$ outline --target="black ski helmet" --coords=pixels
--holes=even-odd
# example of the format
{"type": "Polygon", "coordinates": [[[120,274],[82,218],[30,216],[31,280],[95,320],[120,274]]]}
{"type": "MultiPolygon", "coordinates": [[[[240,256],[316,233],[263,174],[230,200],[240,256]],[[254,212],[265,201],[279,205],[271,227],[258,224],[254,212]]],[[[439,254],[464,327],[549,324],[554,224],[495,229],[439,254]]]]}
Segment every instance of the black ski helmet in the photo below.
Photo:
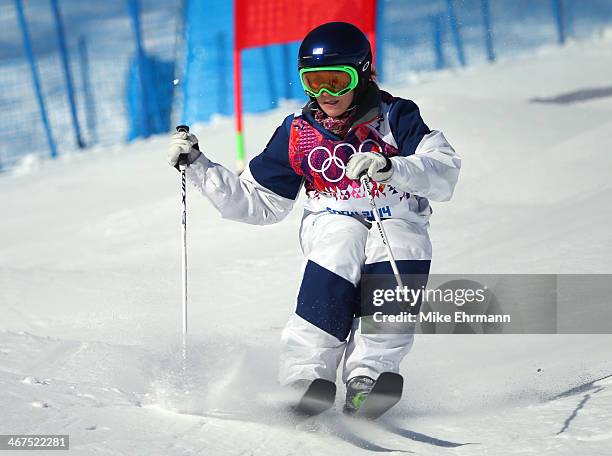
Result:
{"type": "Polygon", "coordinates": [[[369,41],[361,30],[352,24],[344,22],[330,22],[319,26],[308,33],[300,45],[298,56],[298,70],[303,68],[336,65],[348,65],[356,69],[359,77],[358,91],[364,87],[370,79],[372,62],[372,54],[369,41]]]}

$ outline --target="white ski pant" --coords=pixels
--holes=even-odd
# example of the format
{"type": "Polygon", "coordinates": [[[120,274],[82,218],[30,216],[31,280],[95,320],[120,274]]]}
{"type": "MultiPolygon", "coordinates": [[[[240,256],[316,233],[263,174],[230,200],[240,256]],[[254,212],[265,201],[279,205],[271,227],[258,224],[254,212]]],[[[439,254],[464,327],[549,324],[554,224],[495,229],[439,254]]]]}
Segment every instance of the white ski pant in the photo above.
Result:
{"type": "MultiPolygon", "coordinates": [[[[366,334],[361,332],[361,319],[356,315],[355,303],[358,299],[360,278],[367,273],[392,274],[386,251],[375,223],[369,227],[367,222],[348,216],[326,213],[307,213],[303,219],[300,235],[302,250],[307,260],[297,302],[296,311],[283,330],[279,377],[281,384],[285,385],[299,379],[324,378],[335,382],[338,368],[344,355],[342,379],[345,382],[354,376],[363,375],[376,379],[381,372],[398,372],[400,363],[412,346],[414,334],[366,334]]],[[[400,219],[385,219],[383,224],[401,274],[428,274],[431,256],[431,245],[426,227],[400,219]]]]}

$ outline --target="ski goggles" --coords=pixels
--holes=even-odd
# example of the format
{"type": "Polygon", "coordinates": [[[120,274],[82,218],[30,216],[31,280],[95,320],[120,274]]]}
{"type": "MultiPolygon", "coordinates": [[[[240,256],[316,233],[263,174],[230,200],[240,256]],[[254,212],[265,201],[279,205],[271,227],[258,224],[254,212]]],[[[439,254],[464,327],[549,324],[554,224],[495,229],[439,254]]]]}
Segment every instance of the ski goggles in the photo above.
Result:
{"type": "Polygon", "coordinates": [[[324,92],[336,97],[343,95],[354,89],[358,84],[358,73],[353,67],[344,65],[331,66],[308,68],[303,68],[299,70],[300,79],[304,90],[306,94],[312,97],[318,97],[324,92]]]}

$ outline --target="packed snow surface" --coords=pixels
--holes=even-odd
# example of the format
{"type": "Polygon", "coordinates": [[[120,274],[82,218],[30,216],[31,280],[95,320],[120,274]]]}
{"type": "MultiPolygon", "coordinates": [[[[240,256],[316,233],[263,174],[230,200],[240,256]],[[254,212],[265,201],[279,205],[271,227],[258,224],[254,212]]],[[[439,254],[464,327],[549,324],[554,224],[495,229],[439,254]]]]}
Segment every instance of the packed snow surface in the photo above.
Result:
{"type": "MultiPolygon", "coordinates": [[[[303,261],[297,239],[301,202],[284,223],[259,228],[223,220],[202,196],[189,192],[189,336],[184,364],[181,337],[180,250],[180,176],[165,163],[166,137],[157,137],[123,147],[71,154],[53,162],[23,161],[20,167],[0,178],[0,434],[70,434],[71,454],[146,455],[310,455],[391,452],[427,455],[612,455],[612,335],[420,335],[403,365],[404,401],[376,423],[357,423],[339,414],[343,392],[340,386],[336,409],[296,426],[285,412],[275,384],[280,331],[293,309],[303,261]]],[[[610,230],[612,191],[612,97],[607,96],[612,70],[611,40],[546,50],[535,56],[454,72],[424,75],[408,86],[382,88],[417,102],[429,127],[443,130],[465,162],[453,201],[435,204],[431,230],[434,247],[433,273],[612,273],[610,230]],[[534,102],[591,89],[602,96],[561,103],[534,102]]],[[[233,167],[232,119],[220,119],[194,128],[208,157],[233,167]]],[[[246,116],[246,138],[251,156],[261,149],[285,115],[299,106],[291,104],[264,115],[246,116]]]]}

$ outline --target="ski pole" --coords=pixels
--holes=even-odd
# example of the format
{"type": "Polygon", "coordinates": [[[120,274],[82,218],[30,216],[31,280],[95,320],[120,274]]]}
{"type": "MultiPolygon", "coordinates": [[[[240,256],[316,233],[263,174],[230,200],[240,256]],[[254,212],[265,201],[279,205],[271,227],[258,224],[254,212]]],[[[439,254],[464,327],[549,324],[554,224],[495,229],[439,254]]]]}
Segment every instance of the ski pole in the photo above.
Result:
{"type": "Polygon", "coordinates": [[[360,178],[361,183],[365,190],[368,197],[369,201],[377,227],[388,256],[396,280],[399,287],[403,290],[403,283],[394,257],[385,231],[374,199],[372,182],[368,175],[364,173],[360,178]]]}
{"type": "MultiPolygon", "coordinates": [[[[182,325],[183,337],[185,337],[187,333],[187,217],[186,194],[186,164],[179,163],[179,169],[181,172],[181,189],[182,211],[182,325]]],[[[175,128],[179,132],[189,133],[189,127],[185,125],[180,125],[175,128]]]]}

